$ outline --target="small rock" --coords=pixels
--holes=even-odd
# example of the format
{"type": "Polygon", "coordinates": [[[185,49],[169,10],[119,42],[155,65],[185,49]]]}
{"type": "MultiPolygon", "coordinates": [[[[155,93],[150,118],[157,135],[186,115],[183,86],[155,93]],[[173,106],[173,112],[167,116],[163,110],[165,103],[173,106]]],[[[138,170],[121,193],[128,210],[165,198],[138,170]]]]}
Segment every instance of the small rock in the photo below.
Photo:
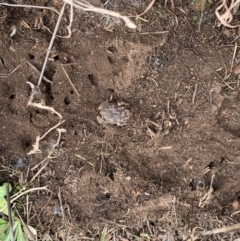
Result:
{"type": "Polygon", "coordinates": [[[233,69],[233,74],[238,75],[240,74],[240,64],[238,65],[236,65],[233,69]]]}
{"type": "Polygon", "coordinates": [[[232,204],[233,210],[233,211],[237,211],[239,208],[239,203],[236,199],[235,202],[234,200],[232,204]]]}

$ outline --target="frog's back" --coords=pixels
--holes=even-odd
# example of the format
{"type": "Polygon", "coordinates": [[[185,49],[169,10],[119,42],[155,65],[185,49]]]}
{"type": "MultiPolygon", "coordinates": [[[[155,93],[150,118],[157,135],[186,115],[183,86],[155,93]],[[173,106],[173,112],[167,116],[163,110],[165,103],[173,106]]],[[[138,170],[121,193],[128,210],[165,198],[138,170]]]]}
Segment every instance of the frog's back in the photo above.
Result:
{"type": "Polygon", "coordinates": [[[108,109],[107,107],[105,110],[106,113],[105,113],[104,117],[107,122],[111,124],[117,124],[122,122],[122,120],[127,118],[127,115],[125,109],[119,108],[119,106],[117,104],[113,103],[109,103],[108,109]]]}

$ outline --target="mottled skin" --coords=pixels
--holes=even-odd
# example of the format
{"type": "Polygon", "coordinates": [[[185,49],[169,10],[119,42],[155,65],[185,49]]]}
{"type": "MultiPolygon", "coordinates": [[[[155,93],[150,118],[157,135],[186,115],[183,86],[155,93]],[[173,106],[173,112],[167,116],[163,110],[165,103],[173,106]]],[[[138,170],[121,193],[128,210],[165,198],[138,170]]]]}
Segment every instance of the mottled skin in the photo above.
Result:
{"type": "Polygon", "coordinates": [[[108,124],[117,125],[117,126],[121,126],[125,125],[130,116],[130,113],[128,109],[126,109],[126,103],[111,103],[107,100],[99,105],[98,109],[100,112],[100,116],[97,117],[97,121],[101,124],[105,126],[108,124]]]}

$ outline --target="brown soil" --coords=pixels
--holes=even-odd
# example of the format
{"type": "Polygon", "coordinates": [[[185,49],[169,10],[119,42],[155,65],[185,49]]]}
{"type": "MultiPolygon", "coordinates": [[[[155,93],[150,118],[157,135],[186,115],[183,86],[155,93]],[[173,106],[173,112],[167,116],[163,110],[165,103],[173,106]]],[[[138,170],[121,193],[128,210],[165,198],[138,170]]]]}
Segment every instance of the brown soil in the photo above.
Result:
{"type": "MultiPolygon", "coordinates": [[[[27,106],[31,92],[26,80],[36,85],[51,36],[46,27],[53,31],[57,17],[55,13],[45,10],[1,6],[0,59],[1,76],[0,113],[1,127],[0,138],[1,182],[8,181],[15,186],[19,183],[28,188],[48,185],[49,192],[34,192],[29,197],[32,207],[30,224],[39,230],[39,241],[47,233],[55,240],[68,240],[100,239],[102,230],[107,227],[108,233],[106,240],[145,240],[167,240],[188,240],[196,227],[206,230],[232,225],[240,221],[240,213],[234,214],[233,202],[240,201],[240,119],[239,79],[230,72],[234,47],[233,41],[238,35],[237,31],[222,29],[214,26],[216,19],[212,13],[216,5],[207,6],[204,11],[200,31],[195,17],[200,18],[201,11],[191,6],[192,1],[175,2],[175,9],[171,9],[170,1],[156,1],[151,10],[143,16],[147,21],[137,19],[137,30],[130,30],[121,23],[107,17],[89,13],[76,12],[72,28],[73,32],[71,38],[57,38],[44,74],[53,84],[43,81],[40,87],[42,100],[62,115],[65,122],[59,126],[67,131],[61,138],[61,143],[49,159],[34,169],[33,168],[48,156],[58,137],[57,130],[51,131],[40,143],[41,153],[27,156],[38,135],[42,135],[59,122],[59,117],[47,111],[27,106]],[[108,125],[104,127],[97,122],[99,104],[112,97],[115,101],[122,100],[128,103],[132,115],[125,126],[108,125]],[[46,162],[50,162],[31,183],[33,177],[46,162]],[[64,72],[64,68],[80,96],[75,92],[64,72]],[[28,157],[29,165],[22,161],[19,165],[19,158],[28,157]],[[18,33],[10,37],[14,25],[18,33]],[[209,199],[203,200],[206,193],[211,193],[209,199]],[[64,220],[60,205],[64,207],[64,220]],[[58,194],[60,190],[62,204],[58,194]]],[[[121,0],[108,2],[104,7],[132,15],[142,12],[148,5],[142,1],[131,1],[121,0]]],[[[234,231],[198,238],[204,240],[237,240],[240,232],[234,231]]],[[[29,1],[24,3],[59,8],[61,1],[29,1]]],[[[58,35],[65,35],[69,11],[65,12],[58,35]]],[[[103,6],[100,1],[91,1],[95,6],[103,6]]],[[[237,51],[233,64],[237,63],[239,56],[237,51]]],[[[26,196],[20,202],[26,204],[26,196]]]]}

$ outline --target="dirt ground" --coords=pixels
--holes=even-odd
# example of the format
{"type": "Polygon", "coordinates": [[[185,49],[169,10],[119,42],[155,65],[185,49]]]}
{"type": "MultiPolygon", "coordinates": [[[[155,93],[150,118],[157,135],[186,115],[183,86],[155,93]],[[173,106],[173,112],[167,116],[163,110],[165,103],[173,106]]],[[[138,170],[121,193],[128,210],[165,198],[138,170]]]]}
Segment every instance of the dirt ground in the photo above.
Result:
{"type": "MultiPolygon", "coordinates": [[[[26,82],[37,84],[48,46],[52,35],[48,30],[53,31],[57,20],[57,14],[50,10],[0,6],[0,79],[0,118],[1,122],[0,141],[0,182],[10,182],[15,187],[20,185],[27,188],[48,186],[48,191],[33,192],[29,195],[30,217],[20,208],[24,220],[38,230],[38,240],[182,240],[239,240],[240,232],[236,230],[205,236],[199,232],[237,224],[240,220],[239,206],[240,196],[240,100],[238,76],[232,73],[232,67],[238,64],[240,56],[238,52],[239,30],[218,27],[214,13],[217,3],[208,1],[202,13],[194,1],[175,1],[173,9],[170,1],[156,1],[151,9],[143,16],[131,19],[136,22],[137,30],[128,29],[121,21],[98,14],[75,11],[71,38],[57,37],[50,55],[44,75],[52,84],[43,79],[35,102],[44,101],[46,106],[53,107],[62,117],[45,110],[28,106],[32,88],[26,82]],[[131,114],[125,125],[102,125],[97,122],[98,106],[105,101],[110,100],[115,103],[121,101],[128,103],[127,109],[131,114]],[[61,135],[60,142],[56,147],[58,133],[55,128],[40,141],[40,153],[29,155],[37,136],[41,136],[58,123],[67,131],[61,135]]],[[[151,1],[120,0],[95,1],[91,4],[133,16],[140,15],[151,1]]],[[[23,3],[61,9],[61,1],[42,1],[28,0],[23,3]]],[[[57,35],[67,35],[66,27],[68,23],[69,8],[67,8],[57,35]]],[[[25,196],[18,201],[24,206],[28,202],[25,196]]]]}

